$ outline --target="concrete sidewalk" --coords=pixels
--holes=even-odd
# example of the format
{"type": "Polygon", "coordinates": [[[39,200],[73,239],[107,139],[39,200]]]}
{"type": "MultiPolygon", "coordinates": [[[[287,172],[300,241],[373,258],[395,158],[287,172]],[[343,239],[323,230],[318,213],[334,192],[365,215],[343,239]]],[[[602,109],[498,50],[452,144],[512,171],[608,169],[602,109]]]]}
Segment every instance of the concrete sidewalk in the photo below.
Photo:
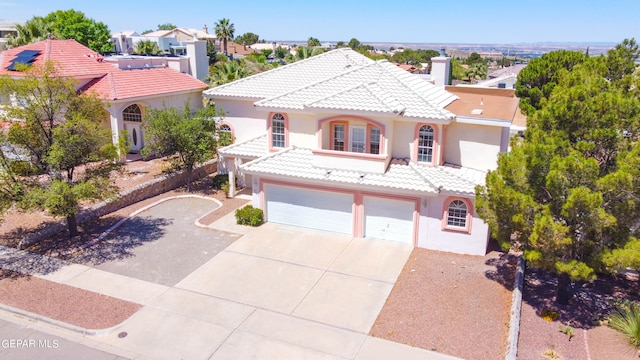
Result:
{"type": "MultiPolygon", "coordinates": [[[[142,304],[143,308],[106,336],[87,336],[44,323],[30,323],[28,327],[56,335],[77,343],[127,358],[152,359],[242,359],[246,358],[279,359],[455,359],[449,356],[367,336],[411,250],[409,246],[386,241],[355,239],[344,235],[272,224],[265,224],[249,231],[234,243],[191,273],[173,287],[165,286],[7,248],[0,248],[0,267],[24,272],[26,267],[34,276],[142,304]]],[[[10,321],[30,322],[12,317],[10,321]]]]}

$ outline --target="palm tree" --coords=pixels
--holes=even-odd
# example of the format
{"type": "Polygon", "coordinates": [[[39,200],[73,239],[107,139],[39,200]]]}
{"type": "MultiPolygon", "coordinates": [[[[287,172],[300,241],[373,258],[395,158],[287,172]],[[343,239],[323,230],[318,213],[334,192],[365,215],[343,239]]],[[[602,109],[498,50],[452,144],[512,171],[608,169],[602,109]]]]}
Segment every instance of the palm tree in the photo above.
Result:
{"type": "Polygon", "coordinates": [[[234,34],[235,30],[234,28],[234,24],[230,23],[230,19],[223,18],[218,21],[215,25],[215,34],[217,38],[223,42],[224,48],[224,52],[228,57],[227,46],[227,42],[234,38],[234,34]]]}
{"type": "Polygon", "coordinates": [[[246,69],[240,65],[235,61],[225,61],[224,63],[216,65],[213,74],[211,74],[208,80],[211,86],[217,86],[221,85],[240,79],[249,75],[246,69]]]}
{"type": "Polygon", "coordinates": [[[476,79],[477,80],[485,79],[487,75],[487,70],[486,65],[485,65],[481,63],[474,63],[470,65],[469,66],[467,72],[466,70],[466,75],[470,83],[474,83],[476,79]]]}
{"type": "Polygon", "coordinates": [[[141,40],[136,44],[135,51],[136,54],[151,55],[156,55],[160,53],[160,49],[157,43],[153,41],[149,40],[141,40]]]}
{"type": "Polygon", "coordinates": [[[314,47],[298,47],[296,51],[296,54],[295,61],[301,60],[320,54],[324,52],[324,50],[320,48],[314,47]]]}
{"type": "Polygon", "coordinates": [[[46,39],[49,35],[53,35],[53,27],[52,23],[45,21],[45,19],[41,17],[33,17],[32,19],[25,22],[24,25],[16,24],[15,27],[18,33],[18,36],[11,36],[8,45],[15,47],[24,45],[46,39]]]}

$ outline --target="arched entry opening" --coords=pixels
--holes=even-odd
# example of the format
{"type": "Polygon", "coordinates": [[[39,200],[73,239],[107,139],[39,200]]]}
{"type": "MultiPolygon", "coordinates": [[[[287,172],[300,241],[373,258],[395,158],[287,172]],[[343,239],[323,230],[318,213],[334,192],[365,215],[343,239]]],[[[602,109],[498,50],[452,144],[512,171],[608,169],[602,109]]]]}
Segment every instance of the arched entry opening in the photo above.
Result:
{"type": "Polygon", "coordinates": [[[122,113],[123,122],[124,128],[128,133],[127,137],[129,149],[130,152],[139,152],[144,145],[142,125],[142,110],[140,106],[136,104],[132,104],[124,109],[122,113]]]}

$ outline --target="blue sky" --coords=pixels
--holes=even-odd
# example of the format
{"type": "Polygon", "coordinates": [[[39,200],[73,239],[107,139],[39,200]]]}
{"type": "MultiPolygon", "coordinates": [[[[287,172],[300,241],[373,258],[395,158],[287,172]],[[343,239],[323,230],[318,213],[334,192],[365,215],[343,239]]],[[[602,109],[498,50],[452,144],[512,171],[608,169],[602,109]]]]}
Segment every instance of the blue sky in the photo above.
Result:
{"type": "Polygon", "coordinates": [[[640,27],[637,19],[640,9],[640,0],[614,0],[605,2],[592,0],[511,0],[466,0],[414,1],[372,0],[276,1],[259,0],[231,1],[165,1],[161,0],[103,1],[71,0],[50,1],[38,0],[0,0],[0,19],[24,21],[36,15],[43,16],[54,10],[73,9],[84,12],[86,16],[105,23],[111,31],[155,29],[158,24],[170,22],[180,27],[202,28],[205,23],[212,30],[216,21],[222,18],[229,18],[235,27],[237,35],[250,31],[267,40],[304,40],[312,36],[324,41],[347,41],[354,36],[362,42],[426,43],[462,43],[473,44],[492,43],[571,42],[617,42],[633,37],[640,40],[640,27]]]}

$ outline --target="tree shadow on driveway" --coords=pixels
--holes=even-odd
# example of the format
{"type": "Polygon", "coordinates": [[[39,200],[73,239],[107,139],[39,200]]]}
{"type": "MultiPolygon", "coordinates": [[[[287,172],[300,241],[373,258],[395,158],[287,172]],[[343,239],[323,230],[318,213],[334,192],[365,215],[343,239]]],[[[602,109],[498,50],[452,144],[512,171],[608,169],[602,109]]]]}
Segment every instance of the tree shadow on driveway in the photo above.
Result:
{"type": "Polygon", "coordinates": [[[89,265],[99,265],[107,262],[127,259],[135,256],[134,250],[142,245],[159,240],[166,234],[166,227],[171,225],[173,221],[168,219],[136,216],[130,219],[112,233],[105,239],[98,243],[85,249],[71,260],[74,262],[89,265]]]}

